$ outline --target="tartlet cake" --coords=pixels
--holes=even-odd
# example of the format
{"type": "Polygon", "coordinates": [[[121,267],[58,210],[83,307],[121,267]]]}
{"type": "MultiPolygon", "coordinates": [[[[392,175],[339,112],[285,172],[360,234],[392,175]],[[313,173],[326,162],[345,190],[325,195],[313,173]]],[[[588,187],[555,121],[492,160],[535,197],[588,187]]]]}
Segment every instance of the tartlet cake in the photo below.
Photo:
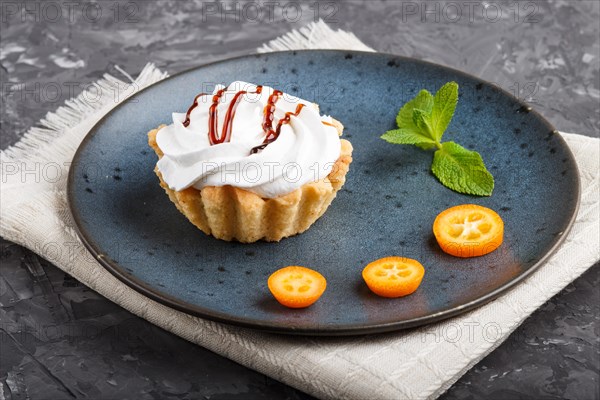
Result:
{"type": "Polygon", "coordinates": [[[305,231],[325,212],[345,182],[352,158],[352,146],[349,141],[339,138],[343,130],[342,124],[330,117],[321,117],[317,106],[296,98],[283,100],[283,93],[270,88],[235,81],[227,88],[217,87],[212,95],[204,94],[197,96],[187,114],[174,114],[174,125],[163,125],[148,132],[148,142],[159,158],[155,172],[170,199],[191,223],[207,234],[223,240],[248,243],[260,240],[276,241],[305,231]],[[251,178],[244,176],[243,170],[265,172],[264,165],[284,164],[281,174],[266,180],[260,175],[261,183],[254,185],[251,178]],[[301,171],[299,179],[285,172],[290,165],[301,171]],[[260,113],[262,133],[256,129],[256,113],[260,113]],[[241,179],[232,173],[232,166],[236,167],[241,179]],[[219,125],[223,127],[221,136],[215,133],[219,125]],[[188,150],[186,140],[193,142],[188,150]],[[244,90],[231,89],[242,85],[244,90]],[[319,127],[315,121],[315,114],[319,119],[319,127]],[[207,170],[206,165],[218,166],[207,170]],[[199,139],[194,135],[199,135],[207,139],[199,139]],[[218,118],[219,110],[224,117],[218,118]],[[276,145],[280,140],[287,143],[276,145]]]}

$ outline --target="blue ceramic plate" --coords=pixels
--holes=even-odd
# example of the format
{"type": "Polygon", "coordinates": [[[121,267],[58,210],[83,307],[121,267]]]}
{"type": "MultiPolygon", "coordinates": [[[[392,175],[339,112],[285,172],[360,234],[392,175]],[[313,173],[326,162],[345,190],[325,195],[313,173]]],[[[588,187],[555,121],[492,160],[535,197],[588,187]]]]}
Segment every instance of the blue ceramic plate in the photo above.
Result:
{"type": "Polygon", "coordinates": [[[275,332],[326,335],[344,335],[388,331],[425,324],[462,313],[497,297],[533,272],[560,244],[575,219],[579,198],[579,184],[576,163],[566,144],[549,123],[505,91],[465,73],[421,61],[383,54],[339,51],[300,51],[247,56],[209,64],[174,76],[138,93],[103,118],[90,132],[78,150],[69,177],[69,203],[82,239],[107,270],[130,286],[149,297],[174,308],[212,320],[275,332]],[[198,92],[212,90],[215,84],[237,80],[266,84],[321,104],[321,110],[344,123],[344,136],[354,144],[354,158],[345,186],[322,218],[303,234],[276,243],[232,244],[205,235],[178,212],[162,190],[153,171],[157,158],[147,144],[147,131],[171,120],[171,112],[185,112],[198,92]],[[423,87],[433,92],[450,80],[459,82],[461,97],[447,137],[481,153],[497,184],[491,198],[480,198],[458,194],[442,186],[430,172],[432,154],[409,146],[390,145],[378,137],[395,126],[396,111],[423,87]],[[476,203],[496,210],[505,222],[505,243],[496,251],[480,258],[460,259],[442,253],[432,235],[432,224],[439,211],[463,203],[476,203]],[[419,259],[427,271],[416,293],[401,299],[382,299],[371,293],[362,280],[361,269],[371,261],[391,254],[419,259]],[[327,279],[328,289],[317,303],[308,309],[290,310],[278,305],[267,289],[267,278],[272,272],[286,265],[304,265],[320,271],[327,279]]]}

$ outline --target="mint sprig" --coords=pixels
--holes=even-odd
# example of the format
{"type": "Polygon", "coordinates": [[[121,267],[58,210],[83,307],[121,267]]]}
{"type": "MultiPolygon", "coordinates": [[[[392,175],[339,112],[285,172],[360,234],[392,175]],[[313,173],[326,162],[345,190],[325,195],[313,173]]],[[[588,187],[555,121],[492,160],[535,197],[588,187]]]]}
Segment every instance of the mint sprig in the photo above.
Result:
{"type": "Polygon", "coordinates": [[[450,123],[454,114],[458,100],[458,84],[454,82],[449,82],[439,89],[435,96],[426,90],[422,90],[401,108],[396,118],[398,129],[388,131],[380,137],[392,144],[415,145],[426,150],[436,148],[431,168],[432,172],[442,184],[456,192],[480,196],[490,196],[494,188],[494,178],[487,169],[479,153],[467,149],[453,142],[441,142],[442,137],[450,123]]]}

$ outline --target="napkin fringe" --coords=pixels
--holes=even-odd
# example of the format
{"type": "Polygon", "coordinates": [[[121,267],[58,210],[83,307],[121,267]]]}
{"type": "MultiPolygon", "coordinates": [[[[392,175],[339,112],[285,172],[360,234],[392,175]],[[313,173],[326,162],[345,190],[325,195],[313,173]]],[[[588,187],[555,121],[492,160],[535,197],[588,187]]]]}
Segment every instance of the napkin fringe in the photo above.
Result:
{"type": "Polygon", "coordinates": [[[339,29],[335,30],[330,27],[322,18],[299,29],[295,29],[280,37],[266,43],[256,50],[261,53],[277,51],[307,49],[343,49],[374,52],[375,50],[361,42],[353,33],[339,29]]]}

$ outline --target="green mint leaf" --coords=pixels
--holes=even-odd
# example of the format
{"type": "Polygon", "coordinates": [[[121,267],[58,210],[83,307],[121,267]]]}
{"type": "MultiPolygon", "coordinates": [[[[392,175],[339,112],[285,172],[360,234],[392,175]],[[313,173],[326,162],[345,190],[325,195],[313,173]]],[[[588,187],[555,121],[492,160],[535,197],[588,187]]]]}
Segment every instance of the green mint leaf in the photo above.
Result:
{"type": "Polygon", "coordinates": [[[454,82],[447,83],[435,94],[431,111],[431,126],[434,139],[439,142],[447,128],[454,114],[458,100],[458,84],[454,82]]]}
{"type": "Polygon", "coordinates": [[[431,126],[430,114],[423,110],[416,108],[413,111],[413,122],[423,135],[431,139],[435,144],[436,140],[431,126]]]}
{"type": "Polygon", "coordinates": [[[435,145],[435,142],[430,138],[421,134],[420,132],[412,130],[406,129],[398,129],[394,130],[391,130],[382,135],[381,138],[392,144],[404,144],[409,145],[428,146],[430,147],[435,145]]]}
{"type": "Polygon", "coordinates": [[[397,126],[402,129],[418,130],[414,123],[413,114],[414,109],[419,109],[424,111],[428,114],[432,111],[434,96],[426,90],[421,90],[417,95],[417,96],[405,104],[400,110],[396,118],[397,126]]]}
{"type": "Polygon", "coordinates": [[[494,180],[492,176],[486,168],[481,157],[477,152],[468,150],[453,142],[444,142],[439,150],[435,152],[431,169],[434,175],[447,187],[457,192],[462,193],[480,196],[490,196],[494,188],[494,180]]]}

